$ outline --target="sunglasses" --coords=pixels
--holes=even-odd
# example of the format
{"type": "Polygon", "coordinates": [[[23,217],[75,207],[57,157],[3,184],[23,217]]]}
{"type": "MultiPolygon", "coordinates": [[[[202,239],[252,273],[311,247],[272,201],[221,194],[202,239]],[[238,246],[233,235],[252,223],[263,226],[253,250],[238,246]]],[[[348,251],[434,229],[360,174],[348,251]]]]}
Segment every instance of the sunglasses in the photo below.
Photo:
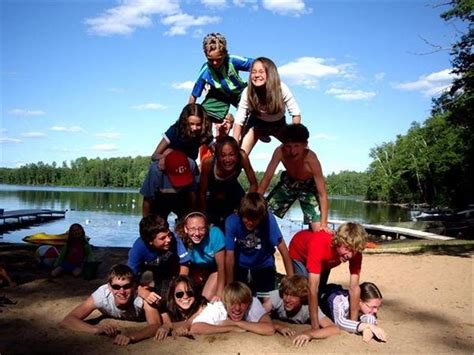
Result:
{"type": "Polygon", "coordinates": [[[128,284],[120,285],[116,284],[112,284],[110,285],[112,289],[117,291],[121,289],[127,290],[133,287],[132,283],[126,283],[128,284]]]}
{"type": "Polygon", "coordinates": [[[179,299],[183,298],[185,293],[188,297],[194,297],[194,291],[190,290],[186,291],[179,291],[175,293],[175,297],[179,299]]]}

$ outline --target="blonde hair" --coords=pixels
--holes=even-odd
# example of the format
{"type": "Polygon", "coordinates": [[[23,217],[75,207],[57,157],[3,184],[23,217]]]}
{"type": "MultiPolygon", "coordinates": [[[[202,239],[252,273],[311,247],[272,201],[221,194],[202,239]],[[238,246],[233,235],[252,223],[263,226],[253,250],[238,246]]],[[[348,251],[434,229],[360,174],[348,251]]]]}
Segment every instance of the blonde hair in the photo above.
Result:
{"type": "Polygon", "coordinates": [[[263,109],[269,114],[275,114],[284,110],[284,105],[280,77],[276,66],[273,61],[265,57],[259,57],[253,62],[251,70],[252,72],[257,61],[263,65],[266,73],[266,83],[263,91],[253,86],[253,85],[250,79],[248,85],[247,97],[250,111],[257,112],[263,109]]]}
{"type": "Polygon", "coordinates": [[[235,281],[231,283],[224,287],[223,296],[223,303],[228,306],[239,303],[243,303],[250,304],[252,301],[252,293],[249,287],[245,284],[241,282],[235,281]]]}
{"type": "Polygon", "coordinates": [[[340,225],[332,239],[333,246],[339,246],[344,245],[357,252],[362,252],[365,248],[367,243],[368,235],[364,228],[361,224],[352,222],[347,222],[340,225]]]}
{"type": "Polygon", "coordinates": [[[227,42],[225,38],[222,34],[218,33],[209,33],[204,37],[203,42],[203,50],[205,55],[212,51],[217,50],[221,52],[226,56],[228,55],[227,46],[227,42]]]}

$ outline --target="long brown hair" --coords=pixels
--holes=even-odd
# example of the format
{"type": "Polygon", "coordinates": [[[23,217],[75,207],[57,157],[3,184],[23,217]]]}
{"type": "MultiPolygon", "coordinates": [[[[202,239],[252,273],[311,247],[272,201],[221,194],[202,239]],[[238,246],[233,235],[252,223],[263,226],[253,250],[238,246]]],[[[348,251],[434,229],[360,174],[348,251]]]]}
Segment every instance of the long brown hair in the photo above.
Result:
{"type": "Polygon", "coordinates": [[[251,71],[253,71],[255,64],[259,61],[263,66],[266,73],[266,82],[264,88],[257,88],[253,86],[251,80],[249,80],[247,94],[248,104],[251,112],[257,112],[263,109],[269,114],[275,114],[284,110],[284,105],[280,77],[276,66],[273,61],[265,57],[259,57],[253,62],[251,71]]]}
{"type": "Polygon", "coordinates": [[[189,141],[194,139],[191,134],[189,127],[188,118],[191,116],[195,116],[201,118],[202,122],[202,129],[199,137],[197,138],[200,143],[207,143],[211,139],[212,135],[212,124],[204,108],[199,104],[191,103],[193,104],[187,104],[183,109],[176,123],[178,130],[179,136],[182,141],[189,141]]]}

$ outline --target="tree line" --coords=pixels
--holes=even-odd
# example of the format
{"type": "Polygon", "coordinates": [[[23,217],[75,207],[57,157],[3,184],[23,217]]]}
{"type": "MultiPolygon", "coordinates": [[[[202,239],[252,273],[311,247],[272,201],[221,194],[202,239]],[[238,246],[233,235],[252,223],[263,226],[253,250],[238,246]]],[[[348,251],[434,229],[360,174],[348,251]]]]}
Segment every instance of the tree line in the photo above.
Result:
{"type": "MultiPolygon", "coordinates": [[[[472,46],[474,42],[474,2],[470,0],[454,0],[447,4],[452,7],[440,16],[445,20],[459,19],[467,23],[467,30],[451,48],[453,72],[456,76],[451,89],[433,101],[431,115],[422,123],[413,122],[406,134],[397,136],[394,141],[385,142],[371,149],[370,154],[372,161],[365,172],[344,171],[326,176],[327,192],[331,195],[354,195],[363,196],[367,199],[395,203],[426,203],[433,205],[456,207],[464,207],[474,202],[472,181],[473,177],[474,136],[473,131],[474,83],[472,46]]],[[[89,159],[82,157],[61,166],[41,162],[29,164],[16,169],[0,168],[0,181],[10,184],[138,188],[147,174],[150,158],[138,156],[104,159],[89,159]]],[[[244,175],[240,175],[239,180],[244,189],[248,189],[248,182],[244,175]]],[[[271,189],[277,182],[279,177],[275,174],[270,185],[271,189]]],[[[263,172],[256,172],[258,182],[263,178],[263,172]]]]}

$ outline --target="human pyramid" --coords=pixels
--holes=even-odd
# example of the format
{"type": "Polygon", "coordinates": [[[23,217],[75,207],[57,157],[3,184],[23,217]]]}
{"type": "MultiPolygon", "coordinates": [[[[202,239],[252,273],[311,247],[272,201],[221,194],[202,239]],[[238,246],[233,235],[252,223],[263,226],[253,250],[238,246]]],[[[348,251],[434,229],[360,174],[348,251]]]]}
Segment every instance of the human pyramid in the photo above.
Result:
{"type": "MultiPolygon", "coordinates": [[[[128,265],[114,265],[110,270],[107,282],[64,318],[62,325],[74,330],[113,336],[115,344],[126,345],[151,337],[161,341],[170,335],[181,336],[248,331],[263,335],[272,335],[276,332],[291,339],[294,345],[303,346],[313,339],[324,338],[337,334],[340,330],[362,334],[364,340],[386,341],[386,334],[377,324],[376,314],[382,303],[382,294],[375,284],[366,282],[359,285],[363,251],[367,242],[367,233],[360,224],[350,222],[342,224],[334,233],[328,226],[328,205],[322,168],[316,154],[308,148],[309,131],[301,122],[300,109],[289,88],[281,81],[275,64],[265,56],[253,59],[228,54],[226,39],[220,33],[211,33],[204,37],[203,48],[207,61],[202,67],[188,102],[177,120],[164,134],[152,156],[152,162],[140,191],[143,196],[143,217],[139,224],[140,236],[129,251],[128,265]],[[310,228],[295,234],[287,247],[274,215],[282,218],[297,199],[300,203],[305,222],[310,228]],[[258,182],[248,156],[258,141],[269,142],[271,136],[283,143],[275,149],[262,180],[258,182]],[[123,333],[115,326],[87,323],[86,318],[96,309],[113,318],[148,322],[145,328],[132,333],[123,333]],[[348,260],[349,266],[349,290],[327,283],[330,269],[348,260]],[[274,253],[280,252],[286,272],[278,287],[274,253]],[[280,162],[285,168],[277,185],[263,197],[280,162]],[[249,190],[245,191],[237,180],[243,169],[248,180],[249,190]],[[167,220],[172,211],[179,218],[172,233],[167,220]],[[289,323],[308,324],[308,328],[298,334],[289,323]],[[250,72],[248,85],[239,75],[239,71],[250,72]],[[237,107],[236,119],[229,113],[230,105],[237,107]],[[284,117],[287,109],[293,122],[288,125],[284,117]],[[204,91],[206,96],[200,105],[195,102],[204,91]],[[215,140],[212,133],[213,124],[215,129],[215,140]],[[200,170],[196,161],[200,157],[200,170]],[[233,125],[233,136],[229,135],[233,125]]],[[[73,257],[63,255],[54,272],[56,277],[61,271],[80,271],[87,243],[83,230],[71,234],[70,239],[82,233],[81,242],[68,243],[69,252],[76,250],[73,257]]]]}

